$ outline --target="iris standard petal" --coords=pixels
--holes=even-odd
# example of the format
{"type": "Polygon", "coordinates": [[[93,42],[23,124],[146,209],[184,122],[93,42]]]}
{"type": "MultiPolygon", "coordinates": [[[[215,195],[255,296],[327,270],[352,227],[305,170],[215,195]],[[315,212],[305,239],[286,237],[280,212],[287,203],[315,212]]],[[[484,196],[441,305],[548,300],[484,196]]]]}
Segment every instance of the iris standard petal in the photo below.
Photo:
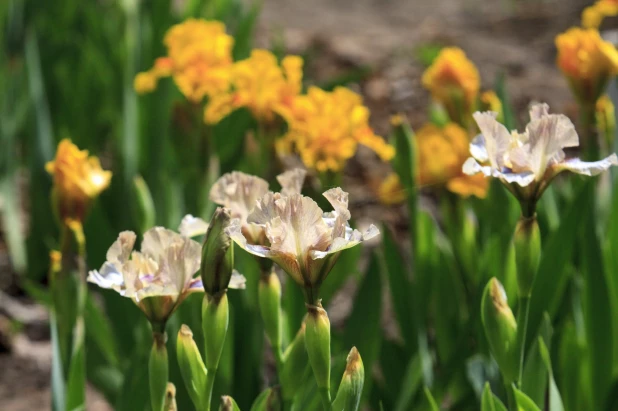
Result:
{"type": "Polygon", "coordinates": [[[181,221],[179,226],[179,230],[180,234],[186,237],[194,237],[198,236],[203,235],[207,232],[208,227],[208,223],[199,217],[195,217],[188,213],[181,221]]]}

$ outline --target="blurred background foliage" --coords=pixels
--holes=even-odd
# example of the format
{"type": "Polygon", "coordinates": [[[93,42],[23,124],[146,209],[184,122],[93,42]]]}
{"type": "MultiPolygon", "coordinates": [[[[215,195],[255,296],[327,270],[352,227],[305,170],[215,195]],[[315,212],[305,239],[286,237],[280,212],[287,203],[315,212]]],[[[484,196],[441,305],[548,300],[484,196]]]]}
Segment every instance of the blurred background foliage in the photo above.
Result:
{"type": "MultiPolygon", "coordinates": [[[[49,199],[51,180],[44,167],[54,156],[56,144],[65,137],[100,157],[104,168],[115,172],[110,188],[102,193],[85,224],[89,267],[100,267],[109,246],[121,230],[141,231],[154,224],[175,228],[187,212],[208,218],[215,206],[203,201],[212,181],[222,173],[234,170],[257,172],[245,137],[248,130],[257,133],[257,125],[247,110],[237,111],[212,128],[202,125],[200,112],[179,93],[172,81],[162,82],[154,93],[138,97],[133,89],[133,78],[166,52],[162,40],[168,28],[190,16],[221,20],[235,39],[234,60],[249,57],[260,1],[221,0],[93,1],[85,3],[72,0],[39,1],[7,0],[0,3],[2,53],[0,57],[0,188],[3,232],[14,269],[21,274],[21,286],[36,300],[45,305],[49,299],[45,285],[49,250],[55,248],[58,235],[49,199]],[[208,175],[203,175],[204,162],[194,142],[210,139],[218,161],[207,162],[208,175]],[[146,187],[151,193],[155,214],[144,214],[139,192],[146,187]]],[[[333,384],[338,384],[350,346],[358,346],[366,371],[363,400],[372,409],[396,410],[431,409],[431,396],[443,409],[478,410],[487,380],[493,392],[506,401],[497,365],[491,358],[480,320],[480,299],[485,284],[494,275],[504,284],[511,303],[517,302],[511,238],[519,213],[518,203],[494,180],[485,199],[461,198],[444,190],[430,193],[430,207],[420,200],[414,169],[416,152],[413,133],[405,125],[393,128],[390,140],[398,152],[392,164],[405,189],[410,244],[386,223],[381,228],[381,245],[366,252],[359,247],[345,252],[322,288],[326,305],[349,278],[356,287],[351,310],[343,325],[333,330],[333,384]]],[[[533,293],[528,331],[528,358],[524,372],[532,378],[522,390],[543,410],[550,384],[556,384],[567,410],[616,409],[618,380],[618,190],[613,179],[607,178],[599,184],[575,178],[561,179],[545,193],[537,210],[543,241],[543,255],[533,293]],[[551,359],[549,366],[544,356],[545,345],[551,359]]],[[[86,307],[88,380],[118,410],[142,410],[148,408],[147,367],[150,337],[147,322],[130,301],[109,290],[89,295],[86,307]]],[[[257,263],[239,251],[236,266],[248,280],[246,292],[230,292],[231,322],[213,398],[229,393],[245,410],[273,378],[273,361],[266,346],[257,307],[257,263]]],[[[301,291],[288,280],[282,302],[287,318],[285,341],[291,340],[304,316],[301,291]]],[[[200,326],[200,298],[192,295],[167,325],[171,337],[183,323],[197,330],[200,326]]],[[[182,410],[193,409],[175,361],[175,338],[169,338],[171,380],[176,384],[178,407],[182,410]]],[[[504,107],[504,121],[509,129],[517,127],[503,76],[498,77],[494,88],[504,107]]],[[[303,410],[321,409],[313,377],[307,372],[303,410]]],[[[361,70],[325,83],[325,89],[352,82],[364,74],[361,70]]],[[[431,45],[419,50],[419,59],[429,64],[439,52],[431,45]]],[[[203,346],[196,332],[197,347],[203,346]]]]}

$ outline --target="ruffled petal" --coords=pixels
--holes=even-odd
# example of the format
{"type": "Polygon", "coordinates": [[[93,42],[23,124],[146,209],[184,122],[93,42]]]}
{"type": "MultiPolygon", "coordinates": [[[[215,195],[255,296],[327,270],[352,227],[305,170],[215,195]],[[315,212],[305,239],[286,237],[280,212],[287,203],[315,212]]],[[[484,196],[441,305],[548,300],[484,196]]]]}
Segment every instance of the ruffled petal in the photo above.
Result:
{"type": "Polygon", "coordinates": [[[483,163],[489,161],[487,150],[485,146],[485,139],[483,135],[479,134],[472,140],[469,147],[470,155],[479,162],[483,163]]]}
{"type": "Polygon", "coordinates": [[[212,201],[231,210],[232,217],[240,219],[245,225],[247,217],[259,199],[268,192],[268,182],[258,177],[235,171],[235,172],[225,174],[219,178],[215,184],[211,188],[209,196],[212,201]]]}
{"type": "Polygon", "coordinates": [[[483,166],[477,162],[474,158],[470,157],[464,163],[462,167],[463,173],[467,175],[474,175],[479,173],[483,173],[487,177],[493,176],[492,168],[488,166],[483,166]]]}
{"type": "Polygon", "coordinates": [[[579,174],[589,176],[593,176],[597,175],[613,166],[618,165],[618,158],[615,153],[603,159],[593,162],[588,162],[582,161],[578,158],[574,158],[566,160],[553,166],[553,170],[557,173],[566,170],[579,174]]]}
{"type": "Polygon", "coordinates": [[[109,289],[113,289],[119,292],[121,292],[124,285],[124,279],[122,274],[118,268],[111,263],[105,262],[99,271],[95,270],[89,272],[88,274],[87,281],[95,284],[102,288],[109,289]]]}
{"type": "Polygon", "coordinates": [[[119,234],[117,239],[108,250],[106,256],[106,260],[112,263],[116,263],[121,265],[128,260],[130,256],[136,240],[136,234],[131,231],[124,231],[119,234]]]}
{"type": "Polygon", "coordinates": [[[246,278],[236,270],[233,270],[228,287],[228,288],[235,289],[245,289],[246,287],[246,278]]]}
{"type": "Polygon", "coordinates": [[[504,165],[504,153],[508,150],[510,142],[511,136],[505,126],[496,120],[498,113],[492,112],[475,112],[473,116],[485,140],[485,144],[488,160],[494,169],[501,169],[504,165]]]}
{"type": "Polygon", "coordinates": [[[141,246],[141,252],[156,261],[166,258],[166,251],[170,244],[181,235],[163,227],[153,227],[145,232],[141,246]]]}
{"type": "Polygon", "coordinates": [[[194,237],[198,236],[203,235],[207,232],[208,227],[208,223],[202,219],[188,214],[182,220],[179,226],[179,230],[180,234],[186,237],[194,237]]]}
{"type": "Polygon", "coordinates": [[[280,184],[282,188],[281,193],[286,196],[294,194],[300,194],[307,174],[306,170],[296,168],[285,172],[277,176],[277,180],[280,184]]]}

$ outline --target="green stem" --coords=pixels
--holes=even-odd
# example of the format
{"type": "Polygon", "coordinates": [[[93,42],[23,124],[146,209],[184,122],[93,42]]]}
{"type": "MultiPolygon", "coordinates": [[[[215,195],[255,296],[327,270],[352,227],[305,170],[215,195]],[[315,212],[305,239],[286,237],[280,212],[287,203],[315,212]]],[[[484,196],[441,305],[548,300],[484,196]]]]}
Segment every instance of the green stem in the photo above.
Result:
{"type": "Polygon", "coordinates": [[[331,401],[331,397],[330,390],[327,388],[319,388],[320,395],[324,409],[326,411],[330,411],[332,408],[331,401]]]}
{"type": "Polygon", "coordinates": [[[205,411],[210,411],[212,398],[212,394],[216,375],[217,369],[215,368],[213,369],[208,369],[206,376],[206,392],[205,407],[205,411]]]}
{"type": "Polygon", "coordinates": [[[527,328],[530,306],[530,297],[520,297],[519,302],[518,313],[517,317],[518,329],[520,353],[519,368],[519,374],[518,383],[520,387],[522,385],[524,366],[526,339],[527,328]]]}
{"type": "Polygon", "coordinates": [[[168,363],[168,355],[166,347],[166,334],[157,330],[153,330],[153,344],[149,361],[149,383],[152,411],[162,411],[164,408],[166,394],[167,384],[169,376],[168,363]]]}

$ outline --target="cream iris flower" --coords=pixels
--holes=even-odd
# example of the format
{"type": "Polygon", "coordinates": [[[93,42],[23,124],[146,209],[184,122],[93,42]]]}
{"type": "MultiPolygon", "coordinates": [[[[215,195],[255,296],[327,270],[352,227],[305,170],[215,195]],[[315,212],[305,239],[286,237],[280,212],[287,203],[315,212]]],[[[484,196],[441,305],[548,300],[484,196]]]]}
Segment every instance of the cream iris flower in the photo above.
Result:
{"type": "Polygon", "coordinates": [[[496,112],[477,112],[473,115],[482,133],[471,142],[470,151],[473,157],[468,159],[463,166],[464,173],[472,175],[479,173],[498,178],[521,200],[535,203],[551,181],[556,175],[565,170],[588,176],[594,176],[614,165],[618,165],[618,157],[614,154],[602,160],[593,162],[585,162],[577,158],[567,159],[563,149],[579,146],[579,139],[573,124],[566,116],[559,114],[548,114],[548,104],[534,104],[530,110],[530,121],[522,134],[516,131],[509,133],[505,126],[496,120],[496,112]]]}
{"type": "Polygon", "coordinates": [[[136,239],[135,232],[123,231],[107,252],[106,261],[99,271],[90,271],[87,280],[103,288],[115,290],[121,295],[132,299],[154,325],[164,326],[165,322],[188,295],[193,292],[204,291],[201,279],[192,277],[200,269],[201,247],[199,243],[163,227],[154,227],[144,234],[140,251],[133,251],[136,239]]]}
{"type": "Polygon", "coordinates": [[[253,255],[270,259],[276,263],[306,290],[308,302],[314,304],[317,298],[316,291],[335,263],[341,251],[354,246],[378,234],[378,229],[373,225],[363,234],[349,227],[350,213],[348,209],[348,194],[339,188],[334,188],[323,193],[335,210],[325,214],[314,200],[296,193],[289,195],[269,192],[260,199],[247,219],[248,223],[256,224],[264,229],[265,235],[268,240],[268,245],[251,244],[243,233],[243,226],[241,220],[234,220],[227,230],[229,236],[241,247],[253,255]]]}
{"type": "MultiPolygon", "coordinates": [[[[210,198],[213,202],[226,208],[230,211],[232,218],[241,220],[243,234],[251,244],[261,244],[266,241],[263,228],[255,224],[247,223],[247,218],[257,203],[259,199],[269,192],[269,186],[268,182],[256,176],[234,171],[220,177],[210,190],[210,198]]],[[[282,188],[282,194],[300,193],[306,176],[306,171],[301,169],[294,169],[286,172],[276,177],[282,188]]],[[[179,231],[187,237],[193,237],[207,233],[208,224],[204,220],[188,215],[183,218],[179,231]]]]}

